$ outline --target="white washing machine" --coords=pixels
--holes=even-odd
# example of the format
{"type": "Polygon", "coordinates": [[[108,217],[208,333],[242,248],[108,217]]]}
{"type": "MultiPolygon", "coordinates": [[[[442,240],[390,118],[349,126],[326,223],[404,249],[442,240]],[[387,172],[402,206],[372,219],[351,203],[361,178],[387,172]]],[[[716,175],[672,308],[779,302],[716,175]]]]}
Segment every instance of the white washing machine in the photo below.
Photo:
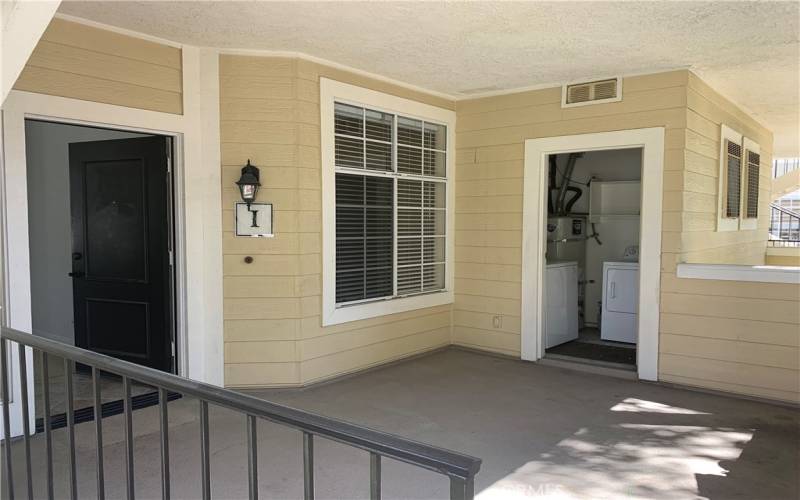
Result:
{"type": "Polygon", "coordinates": [[[544,285],[545,289],[545,348],[549,348],[578,338],[578,263],[574,261],[547,261],[544,285]]]}
{"type": "Polygon", "coordinates": [[[621,342],[636,343],[638,331],[639,270],[639,262],[603,262],[603,279],[601,329],[601,339],[621,342]]]}

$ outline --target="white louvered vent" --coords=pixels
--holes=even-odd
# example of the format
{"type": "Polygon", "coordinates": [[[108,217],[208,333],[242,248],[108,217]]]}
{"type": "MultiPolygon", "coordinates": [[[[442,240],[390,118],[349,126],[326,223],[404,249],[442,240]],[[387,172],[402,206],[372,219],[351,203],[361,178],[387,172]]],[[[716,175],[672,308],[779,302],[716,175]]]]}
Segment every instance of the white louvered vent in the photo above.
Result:
{"type": "Polygon", "coordinates": [[[621,101],[621,78],[612,78],[597,81],[565,85],[562,89],[562,107],[568,107],[607,102],[621,101]]]}

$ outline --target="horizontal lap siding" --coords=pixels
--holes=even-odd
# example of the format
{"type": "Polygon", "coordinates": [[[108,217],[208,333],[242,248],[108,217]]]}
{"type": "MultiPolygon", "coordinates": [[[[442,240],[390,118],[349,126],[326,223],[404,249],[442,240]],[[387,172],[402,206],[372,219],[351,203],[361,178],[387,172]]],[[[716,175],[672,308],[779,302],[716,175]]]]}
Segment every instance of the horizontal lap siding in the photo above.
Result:
{"type": "Polygon", "coordinates": [[[325,327],[321,327],[321,183],[319,107],[319,76],[323,76],[452,109],[452,102],[294,58],[275,58],[222,55],[220,59],[223,217],[226,385],[241,387],[302,385],[348,373],[450,344],[451,307],[443,306],[325,327]],[[236,238],[233,234],[233,204],[240,199],[234,183],[248,158],[261,169],[262,184],[258,200],[274,203],[274,239],[236,238]],[[243,257],[253,255],[254,263],[244,264],[243,257]]]}
{"type": "MultiPolygon", "coordinates": [[[[679,241],[682,228],[681,211],[682,176],[686,135],[686,99],[687,71],[628,78],[623,82],[623,102],[564,109],[560,107],[561,89],[555,88],[458,102],[456,213],[456,299],[453,318],[454,343],[515,356],[520,356],[522,248],[522,217],[524,140],[533,138],[661,126],[666,127],[665,177],[664,242],[679,241]],[[493,322],[495,316],[500,316],[498,326],[493,322]]],[[[664,267],[674,271],[677,251],[669,247],[664,255],[664,267]]]]}
{"type": "Polygon", "coordinates": [[[787,284],[681,279],[666,273],[662,278],[662,305],[659,374],[660,380],[800,403],[800,291],[796,285],[787,284]]]}
{"type": "MultiPolygon", "coordinates": [[[[450,344],[450,306],[424,309],[321,328],[321,286],[304,294],[305,305],[297,347],[301,382],[306,384],[368,368],[387,362],[450,344]]],[[[440,98],[304,60],[297,59],[297,99],[317,116],[313,131],[317,155],[307,164],[319,175],[322,169],[333,167],[320,165],[319,144],[319,78],[324,77],[437,106],[452,109],[453,103],[440,98]]],[[[317,175],[308,180],[321,198],[321,176],[317,175]]],[[[316,248],[314,258],[321,262],[321,245],[316,248]]],[[[314,212],[314,220],[321,220],[321,205],[314,212]]],[[[321,228],[315,230],[314,238],[321,243],[321,228]]],[[[321,283],[321,265],[313,277],[321,283]]]]}
{"type": "Polygon", "coordinates": [[[678,279],[676,273],[677,262],[699,262],[755,264],[764,262],[772,135],[688,71],[675,72],[624,79],[622,102],[561,110],[559,88],[458,102],[456,216],[456,296],[453,337],[455,343],[516,356],[520,354],[521,231],[524,139],[658,126],[666,127],[663,189],[661,307],[659,379],[670,382],[797,402],[799,398],[800,291],[794,285],[678,279]],[[724,233],[715,232],[719,161],[719,129],[722,122],[760,143],[762,163],[758,230],[724,233]],[[499,326],[492,320],[500,315],[499,326]]]}
{"type": "Polygon", "coordinates": [[[182,114],[182,65],[180,49],[60,19],[54,19],[48,27],[14,86],[15,90],[20,90],[176,114],[182,114]]]}
{"type": "Polygon", "coordinates": [[[315,258],[304,258],[315,245],[307,233],[301,231],[298,221],[313,213],[318,204],[310,201],[317,198],[317,191],[299,179],[308,178],[301,159],[316,156],[316,149],[300,144],[298,134],[302,133],[302,125],[313,124],[319,114],[304,113],[295,98],[296,66],[294,59],[220,56],[220,125],[222,161],[224,344],[226,386],[248,387],[294,385],[300,384],[297,344],[302,316],[302,291],[315,284],[306,282],[319,268],[315,258]],[[259,201],[274,203],[274,238],[246,238],[234,236],[234,203],[242,200],[235,184],[247,159],[260,168],[262,187],[258,195],[259,201]],[[255,259],[249,265],[243,261],[247,255],[255,259]]]}
{"type": "MultiPolygon", "coordinates": [[[[677,278],[674,269],[663,269],[660,338],[659,377],[663,381],[800,403],[800,291],[796,285],[783,284],[684,279],[677,278]]],[[[680,238],[665,243],[665,249],[678,253],[682,262],[701,263],[764,264],[767,236],[772,134],[694,75],[689,74],[687,93],[687,123],[683,169],[673,180],[684,188],[680,199],[675,200],[682,210],[669,223],[681,228],[680,238]],[[716,232],[719,177],[720,127],[724,123],[760,144],[761,154],[758,230],[723,232],[716,232]]]]}
{"type": "Polygon", "coordinates": [[[682,178],[684,189],[683,201],[684,205],[683,219],[687,222],[683,230],[680,249],[684,262],[697,263],[764,264],[769,216],[769,205],[771,178],[772,134],[694,75],[689,74],[687,97],[686,166],[682,178]],[[716,232],[719,180],[720,127],[723,123],[759,144],[761,156],[759,200],[759,220],[757,230],[716,232]]]}

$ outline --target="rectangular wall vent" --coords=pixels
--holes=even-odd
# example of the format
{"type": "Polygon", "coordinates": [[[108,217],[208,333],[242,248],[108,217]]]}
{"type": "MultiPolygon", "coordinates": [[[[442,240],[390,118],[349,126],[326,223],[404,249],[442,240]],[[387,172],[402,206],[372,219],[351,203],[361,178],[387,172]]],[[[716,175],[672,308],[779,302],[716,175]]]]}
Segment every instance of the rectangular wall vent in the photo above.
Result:
{"type": "Polygon", "coordinates": [[[613,78],[589,82],[569,84],[562,87],[562,107],[568,107],[619,101],[621,100],[622,78],[613,78]]]}

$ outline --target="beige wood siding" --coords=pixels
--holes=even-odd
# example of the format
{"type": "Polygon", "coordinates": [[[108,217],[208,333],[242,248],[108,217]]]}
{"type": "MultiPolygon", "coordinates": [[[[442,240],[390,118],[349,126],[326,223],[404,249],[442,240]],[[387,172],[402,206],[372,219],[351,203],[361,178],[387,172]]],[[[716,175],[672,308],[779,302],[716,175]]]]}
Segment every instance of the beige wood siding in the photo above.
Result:
{"type": "Polygon", "coordinates": [[[800,291],[796,285],[783,284],[684,279],[665,273],[662,277],[662,293],[660,337],[659,380],[800,403],[800,291]]]}
{"type": "Polygon", "coordinates": [[[771,133],[729,101],[720,95],[694,74],[689,72],[687,95],[686,155],[693,161],[687,161],[681,180],[684,187],[682,218],[685,222],[681,240],[682,260],[691,263],[764,264],[769,220],[769,206],[773,139],[771,133]],[[759,191],[759,217],[757,230],[716,232],[719,177],[720,127],[723,123],[759,144],[761,159],[759,191]]]}
{"type": "Polygon", "coordinates": [[[182,66],[180,49],[56,18],[50,24],[14,86],[15,90],[20,90],[130,107],[178,114],[182,113],[182,66]]]}
{"type": "Polygon", "coordinates": [[[660,126],[666,128],[663,196],[661,313],[659,379],[671,382],[795,402],[799,401],[800,290],[791,285],[677,279],[677,262],[703,262],[749,264],[764,263],[768,208],[769,167],[772,147],[772,134],[686,70],[624,79],[622,102],[566,109],[560,107],[560,87],[458,102],[456,213],[456,299],[453,316],[453,343],[516,356],[520,355],[522,205],[524,139],[660,126]],[[759,230],[724,233],[715,232],[720,123],[728,124],[760,144],[762,161],[759,230]],[[499,328],[492,320],[500,315],[499,328]]]}
{"type": "Polygon", "coordinates": [[[664,202],[664,266],[674,270],[680,252],[682,184],[679,177],[685,166],[687,71],[626,78],[623,83],[624,98],[621,102],[562,109],[560,87],[458,102],[457,160],[456,173],[456,276],[453,337],[454,343],[516,356],[520,354],[523,170],[524,140],[533,138],[661,126],[666,127],[664,202]],[[500,327],[494,327],[494,316],[501,316],[500,327]]]}
{"type": "Polygon", "coordinates": [[[452,102],[300,59],[222,55],[220,60],[223,209],[225,385],[239,387],[304,385],[450,344],[451,306],[442,306],[321,328],[321,183],[319,105],[319,76],[323,76],[451,109],[452,102]],[[233,236],[233,204],[240,199],[234,183],[248,158],[261,169],[262,185],[258,200],[274,203],[276,237],[268,239],[237,238],[233,236]],[[243,263],[246,255],[254,256],[253,264],[243,263]]]}

